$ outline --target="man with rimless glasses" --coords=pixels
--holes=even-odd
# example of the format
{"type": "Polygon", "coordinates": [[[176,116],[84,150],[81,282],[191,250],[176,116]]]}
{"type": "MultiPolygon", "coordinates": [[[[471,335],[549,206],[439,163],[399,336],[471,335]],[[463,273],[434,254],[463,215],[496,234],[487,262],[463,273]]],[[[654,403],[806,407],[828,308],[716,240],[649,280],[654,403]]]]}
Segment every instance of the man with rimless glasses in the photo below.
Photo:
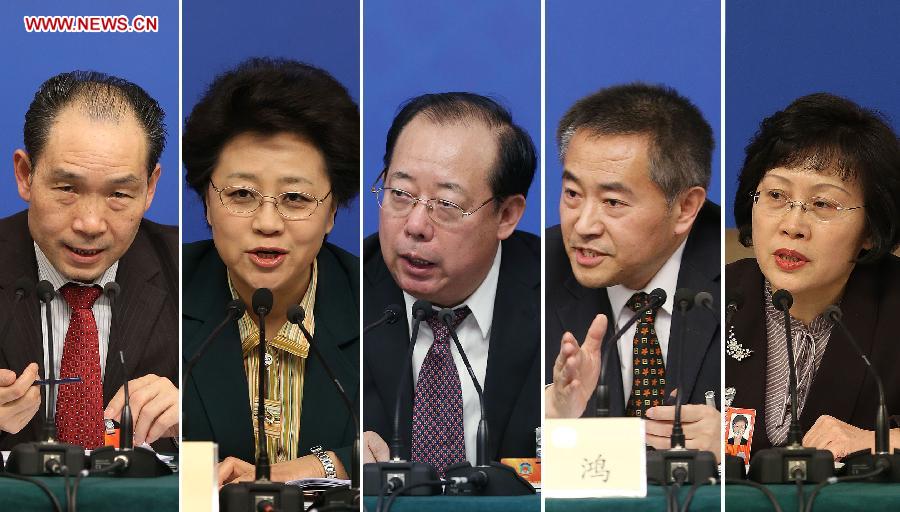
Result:
{"type": "MultiPolygon", "coordinates": [[[[744,259],[726,266],[726,292],[743,296],[743,308],[735,314],[732,332],[727,333],[729,346],[741,346],[746,357],[726,357],[726,386],[735,389],[733,406],[757,411],[752,451],[786,444],[790,427],[787,342],[783,314],[772,306],[772,292],[786,289],[794,296],[790,311],[803,445],[831,451],[838,460],[854,452],[874,448],[873,432],[878,391],[863,362],[844,333],[826,314],[826,309],[835,304],[843,311],[843,321],[884,381],[888,412],[896,414],[900,411],[900,345],[897,341],[897,317],[900,312],[900,259],[890,253],[900,245],[900,149],[896,134],[882,116],[841,97],[822,93],[801,97],[763,121],[747,148],[735,198],[734,211],[742,245],[754,248],[755,258],[744,259]]],[[[891,450],[900,446],[900,428],[891,430],[891,450]]]]}
{"type": "Polygon", "coordinates": [[[184,356],[188,360],[224,317],[227,302],[237,298],[249,307],[247,313],[224,329],[184,385],[185,438],[217,441],[221,458],[218,477],[221,483],[254,479],[257,433],[254,417],[260,391],[257,376],[261,365],[265,378],[265,441],[276,482],[307,477],[348,477],[355,426],[323,367],[309,355],[310,346],[299,327],[287,321],[287,308],[299,304],[305,311],[304,325],[352,399],[358,399],[359,337],[358,258],[324,240],[333,227],[338,208],[345,206],[358,194],[359,161],[358,110],[345,88],[325,71],[292,60],[252,59],[218,77],[188,117],[184,129],[183,151],[187,182],[202,200],[213,239],[184,246],[183,330],[184,356]],[[249,311],[255,289],[270,288],[274,297],[273,309],[266,318],[266,355],[259,360],[259,318],[249,311]]]}
{"type": "Polygon", "coordinates": [[[379,232],[364,241],[364,325],[376,321],[390,304],[401,305],[405,312],[401,321],[372,330],[364,344],[364,460],[370,462],[388,460],[386,440],[392,438],[397,389],[402,387],[399,434],[403,441],[403,459],[432,464],[441,476],[447,465],[476,458],[476,433],[480,415],[478,395],[460,355],[445,328],[434,315],[421,322],[410,373],[401,374],[410,338],[411,308],[417,299],[429,300],[435,309],[453,308],[461,344],[484,391],[486,414],[490,427],[489,460],[505,457],[534,457],[536,427],[540,426],[540,269],[539,238],[515,230],[526,206],[526,196],[536,168],[535,151],[530,137],[512,121],[510,113],[490,99],[470,93],[444,93],[419,96],[406,103],[394,119],[387,136],[383,171],[371,189],[380,207],[379,232]]]}

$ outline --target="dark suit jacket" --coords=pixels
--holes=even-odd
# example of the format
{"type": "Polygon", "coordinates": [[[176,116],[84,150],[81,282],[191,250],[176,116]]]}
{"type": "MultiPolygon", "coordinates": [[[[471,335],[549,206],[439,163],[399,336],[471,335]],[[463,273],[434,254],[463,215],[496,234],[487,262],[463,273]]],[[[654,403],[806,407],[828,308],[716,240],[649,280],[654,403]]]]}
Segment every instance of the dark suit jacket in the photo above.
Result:
{"type": "MultiPolygon", "coordinates": [[[[546,270],[548,278],[546,297],[545,380],[552,383],[554,362],[559,353],[560,341],[566,331],[570,331],[581,344],[584,340],[591,321],[599,312],[612,319],[611,305],[605,288],[591,289],[581,286],[574,277],[558,225],[546,231],[546,270]]],[[[686,338],[682,339],[680,334],[683,318],[677,311],[673,316],[666,364],[668,377],[666,391],[667,397],[678,383],[676,368],[681,365],[685,403],[705,403],[705,391],[715,390],[717,405],[720,398],[720,364],[721,350],[719,317],[701,308],[694,308],[687,313],[686,338]],[[683,343],[685,361],[679,361],[678,346],[683,343]]],[[[682,257],[677,283],[678,288],[689,288],[695,292],[706,291],[712,294],[716,306],[720,305],[720,207],[708,201],[699,213],[688,237],[682,257]]],[[[608,373],[606,377],[611,396],[610,413],[614,416],[624,416],[625,408],[620,359],[616,343],[609,342],[614,330],[611,323],[605,335],[602,351],[608,373]]],[[[585,415],[592,416],[596,407],[592,400],[586,407],[585,415]]]]}
{"type": "MultiPolygon", "coordinates": [[[[539,237],[523,232],[516,232],[502,243],[502,252],[489,345],[487,370],[483,385],[487,418],[489,426],[489,460],[498,460],[504,457],[533,457],[536,449],[535,430],[541,423],[540,346],[540,260],[539,237]]],[[[397,390],[401,383],[404,389],[400,412],[400,435],[404,444],[403,457],[409,460],[414,387],[411,371],[402,376],[400,370],[407,352],[410,337],[408,316],[404,316],[392,325],[383,325],[369,332],[364,343],[364,430],[377,432],[388,443],[392,437],[394,410],[397,390]]],[[[390,304],[404,305],[402,292],[393,279],[384,262],[377,234],[367,237],[364,243],[364,326],[376,321],[390,304]]]]}
{"type": "MultiPolygon", "coordinates": [[[[251,408],[237,321],[228,324],[194,369],[188,385],[184,385],[183,408],[183,432],[188,440],[211,440],[217,442],[220,457],[234,456],[249,462],[256,460],[253,433],[256,427],[255,415],[251,415],[251,408]]],[[[358,404],[359,364],[359,258],[326,242],[318,253],[318,279],[314,309],[316,324],[313,341],[352,400],[358,404]]],[[[187,361],[225,316],[225,306],[231,299],[225,266],[211,241],[201,241],[183,246],[183,358],[187,361]]],[[[298,455],[308,455],[311,447],[318,445],[335,452],[349,472],[352,446],[355,429],[351,418],[333,384],[316,358],[311,353],[306,362],[298,455]]]]}
{"type": "MultiPolygon", "coordinates": [[[[152,373],[169,379],[178,385],[178,339],[177,322],[178,300],[178,231],[176,227],[160,225],[144,219],[131,246],[119,261],[116,280],[121,287],[112,318],[108,355],[124,350],[127,369],[123,369],[117,358],[108,357],[103,385],[104,403],[108,403],[127,378],[131,379],[152,373]]],[[[3,263],[0,267],[0,326],[5,325],[11,313],[14,282],[23,275],[37,281],[37,266],[32,239],[27,226],[27,210],[0,220],[0,251],[3,263]]],[[[32,294],[19,304],[7,338],[0,341],[0,368],[7,368],[19,373],[30,363],[38,362],[41,376],[46,376],[41,335],[44,323],[37,297],[32,294]]],[[[0,449],[7,450],[15,444],[40,439],[44,413],[43,404],[40,410],[26,427],[16,435],[0,435],[0,449]]],[[[46,400],[46,387],[42,387],[43,399],[46,400]]],[[[54,333],[55,338],[66,333],[54,333]]]]}
{"type": "MultiPolygon", "coordinates": [[[[897,332],[897,319],[900,312],[900,258],[890,255],[876,264],[857,265],[849,278],[841,303],[844,321],[883,379],[889,414],[900,414],[900,374],[897,370],[900,354],[897,332]]],[[[726,291],[740,291],[745,302],[733,319],[734,338],[744,347],[754,352],[742,361],[726,356],[726,387],[734,387],[736,392],[732,406],[755,409],[757,413],[752,447],[754,451],[772,446],[766,432],[765,399],[767,348],[764,296],[764,278],[755,259],[743,259],[726,266],[726,291]]],[[[876,385],[869,375],[863,362],[841,330],[835,326],[832,332],[800,418],[803,431],[807,431],[821,415],[826,414],[861,428],[873,430],[877,399],[876,385]]]]}

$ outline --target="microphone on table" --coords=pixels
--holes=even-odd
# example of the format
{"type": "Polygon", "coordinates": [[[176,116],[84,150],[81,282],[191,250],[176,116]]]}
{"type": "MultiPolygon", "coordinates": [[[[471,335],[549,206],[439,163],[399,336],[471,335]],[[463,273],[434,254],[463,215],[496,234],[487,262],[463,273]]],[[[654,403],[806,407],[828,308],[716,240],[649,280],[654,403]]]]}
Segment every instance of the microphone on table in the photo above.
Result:
{"type": "Polygon", "coordinates": [[[725,329],[726,334],[732,325],[734,316],[743,306],[744,299],[743,298],[743,294],[738,290],[733,290],[726,293],[726,306],[725,329]]]}
{"type": "Polygon", "coordinates": [[[55,421],[55,399],[59,381],[55,375],[55,364],[51,304],[56,293],[52,284],[46,280],[40,280],[35,289],[38,299],[44,304],[45,320],[47,336],[47,349],[48,359],[47,372],[49,385],[46,391],[47,411],[43,423],[43,441],[24,443],[14,446],[7,461],[7,472],[27,476],[73,474],[81,471],[85,466],[85,457],[84,448],[73,444],[56,442],[57,433],[55,421]]]}
{"type": "Polygon", "coordinates": [[[282,510],[284,511],[300,510],[303,505],[302,493],[298,487],[270,481],[271,471],[266,442],[265,425],[265,400],[266,382],[265,375],[266,317],[272,310],[274,300],[272,292],[267,288],[258,288],[252,295],[252,310],[257,316],[259,324],[258,365],[258,378],[257,431],[258,442],[255,480],[251,482],[232,483],[224,485],[220,491],[220,503],[222,512],[235,511],[282,510]]]}
{"type": "Polygon", "coordinates": [[[374,329],[384,324],[392,325],[398,321],[402,308],[395,304],[390,304],[385,310],[382,316],[376,321],[366,326],[363,331],[363,335],[374,329]]]}
{"type": "MultiPolygon", "coordinates": [[[[649,292],[649,301],[645,306],[637,310],[631,318],[603,344],[611,344],[613,348],[607,350],[614,350],[617,342],[620,337],[631,330],[631,328],[641,317],[644,313],[665,303],[667,296],[666,292],[662,288],[657,288],[649,292]]],[[[609,417],[610,403],[611,399],[609,390],[609,386],[606,382],[607,370],[607,363],[609,355],[602,357],[600,374],[595,392],[596,417],[609,417]]]]}
{"type": "MultiPolygon", "coordinates": [[[[686,443],[681,418],[683,399],[683,386],[682,371],[684,364],[684,347],[686,340],[687,313],[699,297],[699,305],[712,309],[712,296],[706,292],[701,292],[695,297],[693,290],[682,288],[677,290],[674,299],[674,309],[681,315],[678,343],[678,356],[676,368],[676,400],[673,425],[670,441],[671,448],[666,450],[652,450],[647,452],[647,481],[666,485],[672,483],[680,484],[701,482],[717,478],[717,466],[715,456],[712,452],[685,448],[686,443]]],[[[670,338],[669,353],[672,353],[672,342],[675,338],[670,338]]]]}
{"type": "Polygon", "coordinates": [[[313,508],[317,510],[321,508],[329,510],[359,510],[359,474],[358,470],[360,442],[359,433],[359,422],[356,411],[348,395],[321,353],[312,336],[303,324],[305,316],[305,311],[300,305],[293,305],[288,309],[287,316],[288,321],[296,325],[307,339],[310,349],[319,362],[334,385],[346,408],[353,422],[354,432],[350,473],[351,477],[351,485],[333,488],[321,494],[313,504],[313,508]]]}
{"type": "Polygon", "coordinates": [[[476,465],[472,466],[470,462],[463,462],[450,465],[445,470],[446,479],[459,478],[466,478],[467,484],[448,487],[448,494],[494,496],[507,496],[535,494],[535,488],[515,472],[512,467],[489,460],[488,447],[489,437],[483,390],[465,353],[454,327],[455,314],[451,308],[444,308],[438,314],[440,321],[446,326],[461,357],[478,395],[481,415],[476,435],[476,465]]]}
{"type": "Polygon", "coordinates": [[[843,321],[843,313],[837,305],[832,305],[825,309],[825,316],[839,327],[865,364],[867,369],[877,386],[878,400],[874,425],[874,453],[868,450],[851,454],[843,459],[847,474],[856,475],[870,472],[879,467],[885,468],[882,473],[870,480],[874,481],[885,482],[889,481],[900,482],[900,452],[891,453],[889,438],[890,433],[889,418],[883,383],[882,379],[868,357],[862,350],[855,337],[843,321]]]}
{"type": "Polygon", "coordinates": [[[797,481],[816,483],[821,482],[833,476],[834,468],[833,463],[834,457],[831,451],[802,447],[803,432],[799,422],[797,380],[790,315],[789,311],[793,303],[793,297],[789,291],[782,289],[772,293],[772,303],[776,310],[783,312],[787,347],[789,372],[790,422],[788,433],[788,443],[787,447],[768,448],[752,454],[750,466],[749,479],[762,484],[772,484],[789,483],[797,481]]]}
{"type": "Polygon", "coordinates": [[[424,484],[437,480],[437,473],[431,465],[419,462],[406,461],[402,458],[403,442],[400,433],[400,416],[401,404],[407,376],[411,374],[411,361],[418,335],[420,323],[435,312],[430,301],[419,299],[412,306],[412,326],[410,340],[400,374],[400,381],[396,393],[392,437],[389,444],[390,460],[386,462],[369,463],[364,465],[363,495],[379,496],[385,493],[390,494],[402,487],[417,486],[409,490],[408,495],[432,495],[437,493],[437,488],[424,484]]]}

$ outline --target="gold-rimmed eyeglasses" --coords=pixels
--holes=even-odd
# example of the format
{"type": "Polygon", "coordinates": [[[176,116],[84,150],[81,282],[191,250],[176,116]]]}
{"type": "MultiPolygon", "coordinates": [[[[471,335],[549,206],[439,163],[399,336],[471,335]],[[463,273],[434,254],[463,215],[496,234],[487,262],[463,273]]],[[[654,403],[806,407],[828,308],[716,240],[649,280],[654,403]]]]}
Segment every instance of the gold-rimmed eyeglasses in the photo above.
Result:
{"type": "Polygon", "coordinates": [[[409,215],[417,203],[421,203],[426,209],[430,219],[437,224],[443,226],[452,226],[462,223],[466,217],[470,216],[495,199],[491,197],[472,210],[466,210],[457,204],[444,199],[416,197],[411,193],[401,189],[390,187],[373,187],[370,191],[375,195],[380,208],[385,212],[394,217],[404,217],[409,215]]]}
{"type": "Polygon", "coordinates": [[[310,218],[321,204],[330,196],[331,190],[321,199],[305,192],[297,191],[290,191],[282,193],[277,196],[271,196],[265,195],[252,188],[244,186],[230,186],[220,189],[210,180],[210,185],[217,193],[222,204],[230,214],[241,216],[249,216],[258,210],[264,202],[271,201],[280,215],[287,220],[304,220],[310,218]]]}
{"type": "Polygon", "coordinates": [[[750,195],[755,205],[764,213],[771,216],[781,215],[791,210],[795,206],[799,206],[803,212],[810,212],[819,222],[828,222],[837,218],[845,212],[864,208],[865,205],[846,207],[831,199],[820,197],[812,197],[806,201],[794,200],[787,195],[782,189],[762,189],[751,193],[750,195]]]}

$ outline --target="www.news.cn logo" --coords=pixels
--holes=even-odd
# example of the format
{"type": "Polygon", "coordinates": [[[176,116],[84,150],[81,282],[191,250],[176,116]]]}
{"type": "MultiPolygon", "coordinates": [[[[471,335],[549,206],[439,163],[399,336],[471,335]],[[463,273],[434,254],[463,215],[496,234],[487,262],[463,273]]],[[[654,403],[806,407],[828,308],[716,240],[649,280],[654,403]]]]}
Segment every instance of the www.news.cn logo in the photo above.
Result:
{"type": "Polygon", "coordinates": [[[60,32],[83,33],[108,32],[158,32],[159,20],[158,16],[151,16],[137,15],[130,18],[124,15],[117,16],[24,16],[24,24],[26,32],[60,32]]]}

